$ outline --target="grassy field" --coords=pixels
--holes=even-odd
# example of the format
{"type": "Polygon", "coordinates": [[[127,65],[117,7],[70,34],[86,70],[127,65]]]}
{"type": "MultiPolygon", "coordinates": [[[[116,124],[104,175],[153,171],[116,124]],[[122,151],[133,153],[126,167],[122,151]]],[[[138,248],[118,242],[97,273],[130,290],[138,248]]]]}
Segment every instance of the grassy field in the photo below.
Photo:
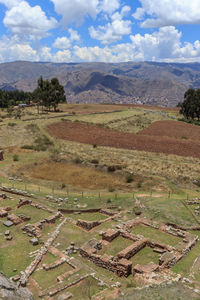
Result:
{"type": "Polygon", "coordinates": [[[115,256],[121,251],[132,244],[133,244],[133,241],[126,239],[120,236],[119,236],[106,246],[98,253],[102,255],[105,254],[115,256]]]}
{"type": "MultiPolygon", "coordinates": [[[[121,209],[121,217],[103,224],[93,229],[89,233],[67,221],[63,226],[53,245],[62,256],[73,241],[76,247],[80,247],[92,238],[101,239],[100,231],[112,228],[136,217],[135,213],[140,212],[141,216],[164,223],[171,222],[184,226],[198,226],[198,216],[196,220],[182,201],[200,196],[200,188],[192,182],[200,177],[200,159],[140,151],[88,145],[57,139],[50,136],[46,129],[48,125],[64,119],[72,121],[93,123],[103,127],[117,130],[123,132],[137,133],[156,121],[171,120],[178,120],[178,111],[170,111],[145,107],[132,107],[109,105],[68,105],[62,104],[59,112],[52,112],[38,115],[36,108],[25,109],[21,121],[6,117],[6,112],[2,112],[2,121],[0,127],[0,144],[4,152],[4,160],[0,162],[0,184],[13,188],[22,189],[34,194],[33,201],[52,209],[55,214],[61,208],[71,209],[86,208],[97,208],[114,206],[121,209]],[[126,176],[131,174],[132,181],[127,183],[126,176]],[[54,199],[50,200],[46,195],[51,195],[54,199]],[[59,203],[59,198],[65,200],[59,203]],[[9,177],[18,177],[14,179],[9,177]]],[[[4,233],[8,229],[2,224],[7,218],[0,218],[0,269],[9,277],[24,271],[34,258],[30,253],[40,248],[59,224],[61,220],[52,225],[44,224],[38,246],[32,246],[29,241],[31,237],[21,231],[23,225],[13,226],[9,229],[13,237],[12,241],[6,241],[4,233]]],[[[85,300],[103,291],[104,299],[109,299],[108,294],[114,292],[110,286],[119,281],[121,285],[120,291],[124,292],[131,291],[131,286],[139,286],[131,274],[128,278],[121,278],[107,270],[101,268],[84,258],[77,251],[69,255],[73,263],[73,256],[78,263],[79,271],[65,279],[65,283],[73,281],[83,275],[94,273],[98,278],[108,284],[111,288],[100,287],[97,280],[91,277],[70,288],[63,292],[71,292],[74,299],[85,300]]],[[[198,299],[193,292],[178,284],[167,288],[155,287],[141,291],[135,290],[127,299],[146,299],[198,299]]],[[[33,277],[43,290],[57,286],[56,277],[72,269],[69,265],[65,264],[51,271],[46,271],[41,269],[42,264],[55,262],[60,256],[56,256],[48,252],[43,258],[37,270],[33,273],[33,277]]],[[[34,223],[51,215],[45,211],[34,208],[28,205],[16,210],[17,203],[21,197],[10,194],[14,200],[0,198],[0,208],[10,207],[15,215],[23,214],[31,217],[30,223],[34,223]]],[[[145,226],[138,226],[132,229],[132,234],[139,234],[156,241],[173,246],[177,245],[180,239],[173,236],[145,226]]],[[[190,278],[192,267],[200,252],[200,242],[181,260],[171,269],[175,272],[190,278]]],[[[102,249],[99,254],[115,255],[134,242],[118,237],[102,249]]],[[[146,247],[131,258],[132,264],[146,264],[150,262],[158,263],[159,256],[150,249],[146,247]]],[[[72,217],[75,221],[79,218],[90,221],[106,219],[104,215],[98,213],[64,214],[62,220],[66,217],[72,217]]],[[[200,279],[198,265],[194,265],[194,287],[198,285],[200,279]]],[[[37,287],[32,284],[31,288],[34,292],[35,299],[39,299],[37,287]]],[[[59,300],[60,293],[54,299],[59,300]]],[[[194,212],[195,206],[190,209],[194,212]]]]}
{"type": "Polygon", "coordinates": [[[149,238],[154,241],[169,245],[174,246],[176,246],[181,240],[181,238],[168,234],[165,233],[150,227],[148,227],[139,225],[135,227],[130,231],[134,234],[137,234],[142,235],[146,238],[149,238]]]}
{"type": "Polygon", "coordinates": [[[130,259],[132,261],[133,265],[133,267],[138,264],[144,265],[149,263],[150,262],[154,262],[152,263],[158,264],[159,260],[159,255],[152,250],[151,248],[147,247],[145,247],[130,259]]]}
{"type": "Polygon", "coordinates": [[[52,286],[56,284],[57,282],[56,278],[61,275],[67,272],[72,270],[72,268],[66,263],[65,263],[60,266],[54,269],[49,270],[47,271],[43,270],[39,270],[34,273],[33,276],[33,277],[42,289],[44,289],[48,286],[52,286]]]}

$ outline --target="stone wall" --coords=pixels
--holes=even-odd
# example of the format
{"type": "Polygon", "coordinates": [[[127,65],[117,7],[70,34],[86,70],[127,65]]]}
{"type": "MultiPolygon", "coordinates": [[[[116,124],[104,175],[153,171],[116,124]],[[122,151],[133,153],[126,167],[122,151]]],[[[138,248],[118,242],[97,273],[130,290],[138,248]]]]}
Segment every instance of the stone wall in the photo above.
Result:
{"type": "Polygon", "coordinates": [[[98,221],[89,221],[78,219],[76,223],[77,226],[81,227],[86,230],[88,231],[95,227],[100,225],[102,223],[98,221]]]}
{"type": "Polygon", "coordinates": [[[107,231],[102,234],[102,240],[106,240],[106,241],[110,242],[120,235],[120,231],[118,230],[112,229],[108,229],[107,231]]]}
{"type": "Polygon", "coordinates": [[[61,227],[66,223],[66,219],[64,219],[63,222],[58,225],[56,229],[51,235],[45,243],[44,245],[39,251],[35,258],[31,263],[26,269],[21,277],[19,281],[19,286],[26,286],[27,283],[31,275],[36,269],[38,265],[41,261],[43,257],[47,252],[49,248],[55,240],[59,234],[60,232],[61,227]]]}
{"type": "Polygon", "coordinates": [[[136,242],[124,249],[120,252],[117,255],[118,258],[124,258],[129,259],[142,249],[146,246],[148,240],[146,239],[139,241],[136,242]]]}
{"type": "Polygon", "coordinates": [[[66,262],[66,260],[63,256],[62,258],[54,262],[55,263],[47,264],[43,265],[43,269],[47,271],[50,270],[51,270],[58,267],[66,262]]]}
{"type": "Polygon", "coordinates": [[[122,276],[128,277],[131,273],[132,266],[132,262],[127,260],[123,258],[118,260],[119,261],[114,261],[112,256],[109,256],[105,254],[103,256],[89,252],[88,250],[88,252],[81,248],[80,253],[82,256],[83,257],[89,260],[98,266],[106,269],[112,272],[121,277],[122,276]]]}

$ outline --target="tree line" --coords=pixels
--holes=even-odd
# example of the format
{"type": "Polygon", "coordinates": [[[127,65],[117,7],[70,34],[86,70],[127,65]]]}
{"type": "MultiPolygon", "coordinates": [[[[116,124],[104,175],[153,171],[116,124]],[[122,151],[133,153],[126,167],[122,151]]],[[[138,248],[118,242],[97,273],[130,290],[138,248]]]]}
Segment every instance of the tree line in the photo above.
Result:
{"type": "Polygon", "coordinates": [[[7,108],[21,104],[24,104],[29,105],[32,103],[37,105],[38,109],[41,106],[48,110],[52,109],[53,108],[55,112],[60,102],[65,102],[66,100],[64,88],[59,82],[60,81],[56,78],[52,78],[51,80],[44,80],[42,76],[38,79],[38,80],[36,89],[32,92],[26,92],[15,90],[16,91],[11,91],[1,90],[0,88],[0,107],[3,108],[7,108]]]}
{"type": "Polygon", "coordinates": [[[199,122],[200,118],[200,89],[194,90],[196,89],[191,88],[187,90],[184,95],[184,100],[183,102],[178,104],[178,105],[180,108],[180,113],[187,119],[196,120],[196,118],[199,122]]]}

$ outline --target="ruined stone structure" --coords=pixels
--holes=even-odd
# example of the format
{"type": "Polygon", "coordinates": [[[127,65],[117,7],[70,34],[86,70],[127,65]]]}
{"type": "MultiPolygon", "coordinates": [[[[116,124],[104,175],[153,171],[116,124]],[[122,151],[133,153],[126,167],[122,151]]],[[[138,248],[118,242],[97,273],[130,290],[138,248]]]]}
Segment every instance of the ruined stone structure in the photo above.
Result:
{"type": "Polygon", "coordinates": [[[124,258],[116,260],[113,259],[113,257],[105,254],[104,255],[100,255],[96,254],[98,249],[99,251],[102,247],[102,245],[97,239],[93,239],[83,245],[80,251],[80,254],[85,258],[86,258],[91,261],[95,264],[101,267],[113,272],[117,275],[119,276],[123,276],[127,277],[131,274],[132,262],[131,262],[124,258]]]}
{"type": "Polygon", "coordinates": [[[102,241],[100,242],[95,239],[93,239],[85,243],[80,250],[80,254],[97,265],[113,272],[119,276],[124,276],[126,277],[132,273],[135,274],[140,274],[157,271],[172,267],[175,264],[191,250],[198,240],[198,236],[195,236],[185,231],[179,229],[172,226],[160,224],[157,222],[153,222],[146,219],[138,218],[127,222],[124,226],[124,228],[116,229],[109,229],[105,232],[102,232],[102,241]],[[143,236],[130,233],[130,229],[137,225],[148,226],[166,233],[182,238],[176,247],[174,247],[145,238],[143,236]],[[152,262],[145,266],[137,265],[132,269],[132,262],[128,260],[145,247],[151,247],[154,251],[161,254],[158,264],[153,264],[152,262]],[[119,236],[120,235],[124,238],[131,240],[133,243],[121,251],[114,257],[106,254],[102,255],[99,254],[99,250],[101,250],[103,241],[110,243],[119,236]]]}

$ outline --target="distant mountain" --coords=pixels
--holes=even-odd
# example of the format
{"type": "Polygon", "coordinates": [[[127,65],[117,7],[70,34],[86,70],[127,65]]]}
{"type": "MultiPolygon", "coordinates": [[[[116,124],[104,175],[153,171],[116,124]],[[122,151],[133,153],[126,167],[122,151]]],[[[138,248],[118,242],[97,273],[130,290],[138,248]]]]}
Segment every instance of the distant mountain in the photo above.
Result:
{"type": "Polygon", "coordinates": [[[174,63],[142,62],[137,63],[133,62],[121,63],[63,63],[37,62],[16,61],[18,62],[6,63],[0,64],[0,88],[10,90],[19,89],[17,90],[31,91],[36,87],[38,78],[42,75],[45,78],[57,77],[64,86],[68,102],[89,102],[104,103],[108,102],[119,103],[140,103],[167,106],[174,106],[179,102],[183,100],[184,93],[189,87],[200,88],[200,63],[190,63],[186,64],[174,63]]]}

